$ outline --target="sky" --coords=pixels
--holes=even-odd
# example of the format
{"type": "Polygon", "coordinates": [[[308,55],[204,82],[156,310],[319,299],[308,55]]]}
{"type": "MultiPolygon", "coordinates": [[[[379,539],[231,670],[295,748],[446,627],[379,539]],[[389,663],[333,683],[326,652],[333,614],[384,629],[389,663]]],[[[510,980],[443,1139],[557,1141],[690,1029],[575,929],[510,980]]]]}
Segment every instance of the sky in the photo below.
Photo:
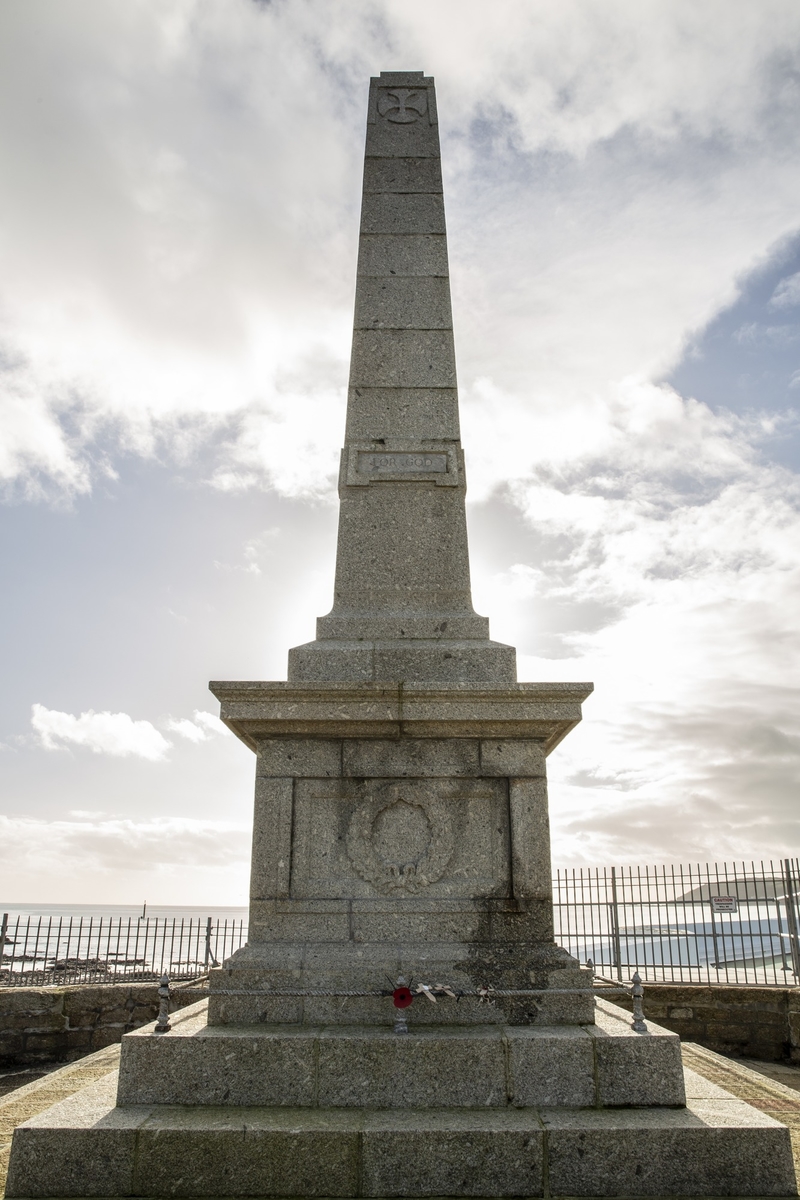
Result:
{"type": "Polygon", "coordinates": [[[800,488],[800,6],[789,0],[494,0],[136,0],[5,0],[0,15],[0,589],[0,903],[237,904],[247,899],[253,757],[219,722],[208,679],[285,679],[287,648],[314,637],[314,619],[331,607],[337,509],[336,472],[343,435],[368,79],[382,70],[423,70],[437,79],[475,606],[490,618],[493,638],[518,646],[520,679],[594,681],[582,723],[548,760],[555,866],[774,859],[800,851],[800,488]]]}

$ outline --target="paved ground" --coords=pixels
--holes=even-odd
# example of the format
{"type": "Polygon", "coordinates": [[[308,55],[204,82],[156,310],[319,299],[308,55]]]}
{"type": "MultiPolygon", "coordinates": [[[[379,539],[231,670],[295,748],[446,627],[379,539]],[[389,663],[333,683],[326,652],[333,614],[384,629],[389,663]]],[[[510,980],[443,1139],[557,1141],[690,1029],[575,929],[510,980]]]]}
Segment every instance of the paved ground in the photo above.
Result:
{"type": "Polygon", "coordinates": [[[793,1065],[746,1060],[745,1065],[757,1072],[800,1092],[800,1063],[793,1065]]]}
{"type": "MultiPolygon", "coordinates": [[[[685,1065],[789,1127],[791,1131],[796,1168],[800,1180],[800,1067],[785,1067],[780,1064],[744,1062],[725,1058],[698,1045],[684,1043],[682,1050],[685,1065]]],[[[9,1072],[0,1077],[0,1089],[4,1081],[21,1080],[3,1096],[0,1090],[0,1196],[3,1195],[12,1134],[16,1125],[72,1094],[85,1085],[115,1070],[118,1066],[120,1050],[119,1045],[106,1048],[66,1066],[34,1069],[29,1072],[9,1072]]]]}
{"type": "Polygon", "coordinates": [[[696,1044],[684,1043],[681,1048],[684,1064],[731,1093],[788,1126],[791,1133],[796,1172],[800,1181],[800,1068],[790,1067],[781,1068],[779,1064],[759,1063],[745,1064],[744,1060],[726,1058],[696,1044]],[[787,1080],[793,1081],[787,1086],[787,1080]]]}
{"type": "Polygon", "coordinates": [[[49,1063],[42,1066],[0,1070],[0,1100],[9,1093],[63,1067],[64,1063],[49,1063]]]}
{"type": "Polygon", "coordinates": [[[4,1195],[8,1160],[13,1130],[17,1125],[77,1091],[85,1085],[104,1076],[118,1067],[120,1054],[120,1045],[111,1046],[35,1078],[0,1098],[0,1195],[4,1195]]]}

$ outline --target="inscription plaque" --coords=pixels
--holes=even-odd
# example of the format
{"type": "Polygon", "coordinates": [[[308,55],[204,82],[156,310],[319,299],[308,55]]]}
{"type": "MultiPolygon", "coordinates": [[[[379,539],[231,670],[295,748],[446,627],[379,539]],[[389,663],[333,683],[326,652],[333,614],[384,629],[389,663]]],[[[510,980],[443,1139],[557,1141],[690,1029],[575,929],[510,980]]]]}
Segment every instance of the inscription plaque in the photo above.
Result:
{"type": "Polygon", "coordinates": [[[358,470],[373,475],[406,473],[410,474],[423,473],[447,473],[447,455],[443,453],[425,453],[403,452],[380,453],[360,452],[358,456],[358,470]]]}

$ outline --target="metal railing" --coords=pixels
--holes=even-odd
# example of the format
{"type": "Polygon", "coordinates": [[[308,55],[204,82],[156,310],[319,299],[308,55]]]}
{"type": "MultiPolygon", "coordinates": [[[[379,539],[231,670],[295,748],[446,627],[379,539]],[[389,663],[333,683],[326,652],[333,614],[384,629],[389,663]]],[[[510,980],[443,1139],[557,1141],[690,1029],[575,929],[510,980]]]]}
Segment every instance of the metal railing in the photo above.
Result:
{"type": "Polygon", "coordinates": [[[636,970],[648,981],[772,985],[800,984],[800,859],[753,863],[595,868],[557,871],[553,884],[556,940],[583,963],[591,960],[598,972],[623,980],[636,970]]]}
{"type": "MultiPolygon", "coordinates": [[[[800,984],[800,859],[764,863],[591,868],[557,871],[553,881],[555,940],[582,962],[592,961],[597,974],[627,981],[635,970],[647,981],[776,985],[800,984]]],[[[242,919],[78,917],[20,917],[0,924],[0,987],[157,980],[165,970],[174,981],[199,977],[247,942],[247,925],[242,919]]]]}
{"type": "Polygon", "coordinates": [[[247,924],[241,920],[192,919],[163,917],[131,918],[109,917],[18,917],[10,921],[4,913],[0,927],[0,986],[43,986],[73,983],[129,982],[158,980],[166,969],[173,981],[200,977],[246,942],[247,924]]]}

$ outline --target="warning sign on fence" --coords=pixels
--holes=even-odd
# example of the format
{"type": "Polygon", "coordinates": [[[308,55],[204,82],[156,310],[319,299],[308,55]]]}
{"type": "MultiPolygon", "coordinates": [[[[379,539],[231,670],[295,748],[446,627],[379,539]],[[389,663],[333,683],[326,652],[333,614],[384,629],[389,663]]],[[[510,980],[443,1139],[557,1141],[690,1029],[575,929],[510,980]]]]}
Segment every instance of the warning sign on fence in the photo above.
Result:
{"type": "Polygon", "coordinates": [[[712,913],[734,913],[738,912],[738,899],[734,896],[714,896],[710,898],[711,900],[712,913]]]}

